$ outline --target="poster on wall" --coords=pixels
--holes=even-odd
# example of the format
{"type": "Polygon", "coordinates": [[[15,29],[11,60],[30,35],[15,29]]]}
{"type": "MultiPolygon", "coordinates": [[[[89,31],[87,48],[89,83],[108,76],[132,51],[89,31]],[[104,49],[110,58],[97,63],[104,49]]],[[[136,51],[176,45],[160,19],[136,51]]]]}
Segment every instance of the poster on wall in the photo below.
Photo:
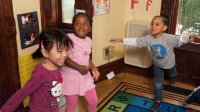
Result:
{"type": "Polygon", "coordinates": [[[93,0],[94,10],[94,15],[99,15],[108,14],[110,10],[110,0],[93,0]]]}
{"type": "Polygon", "coordinates": [[[39,30],[39,26],[37,12],[35,11],[36,12],[32,12],[20,14],[17,15],[19,30],[20,34],[21,48],[24,49],[28,47],[32,46],[38,43],[39,30]]]}

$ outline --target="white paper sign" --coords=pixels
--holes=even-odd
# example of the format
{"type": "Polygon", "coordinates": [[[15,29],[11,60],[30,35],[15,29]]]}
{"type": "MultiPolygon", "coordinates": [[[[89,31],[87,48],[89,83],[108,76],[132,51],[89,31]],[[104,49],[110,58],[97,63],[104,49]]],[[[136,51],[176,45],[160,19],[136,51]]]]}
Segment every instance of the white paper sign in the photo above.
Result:
{"type": "Polygon", "coordinates": [[[113,78],[115,75],[113,71],[112,71],[106,75],[109,80],[113,78]]]}

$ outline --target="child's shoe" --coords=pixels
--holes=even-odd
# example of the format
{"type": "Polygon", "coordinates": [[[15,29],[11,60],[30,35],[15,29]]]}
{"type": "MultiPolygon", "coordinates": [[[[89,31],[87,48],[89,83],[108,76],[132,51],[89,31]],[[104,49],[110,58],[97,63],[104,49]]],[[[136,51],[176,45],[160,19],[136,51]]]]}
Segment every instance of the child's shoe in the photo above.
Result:
{"type": "Polygon", "coordinates": [[[180,106],[184,106],[187,105],[186,99],[183,100],[178,102],[180,106]]]}
{"type": "Polygon", "coordinates": [[[153,112],[157,112],[159,107],[161,106],[161,101],[155,101],[151,108],[151,109],[153,112]]]}

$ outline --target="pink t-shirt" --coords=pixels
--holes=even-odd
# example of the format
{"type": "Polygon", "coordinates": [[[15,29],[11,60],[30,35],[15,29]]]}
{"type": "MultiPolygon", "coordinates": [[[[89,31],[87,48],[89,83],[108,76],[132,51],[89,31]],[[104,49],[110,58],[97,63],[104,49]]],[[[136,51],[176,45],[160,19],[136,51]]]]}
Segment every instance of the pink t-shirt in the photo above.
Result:
{"type": "MultiPolygon", "coordinates": [[[[72,95],[77,94],[82,96],[86,94],[84,93],[91,89],[95,87],[93,78],[89,72],[85,75],[80,74],[77,70],[71,68],[66,66],[64,66],[61,71],[63,77],[62,90],[62,94],[67,95],[72,95]]],[[[77,63],[81,65],[85,65],[89,66],[90,53],[91,53],[92,42],[90,38],[88,37],[87,37],[84,39],[78,37],[72,33],[68,34],[68,35],[73,42],[74,43],[74,47],[70,50],[69,54],[69,58],[76,62],[77,63]]]]}

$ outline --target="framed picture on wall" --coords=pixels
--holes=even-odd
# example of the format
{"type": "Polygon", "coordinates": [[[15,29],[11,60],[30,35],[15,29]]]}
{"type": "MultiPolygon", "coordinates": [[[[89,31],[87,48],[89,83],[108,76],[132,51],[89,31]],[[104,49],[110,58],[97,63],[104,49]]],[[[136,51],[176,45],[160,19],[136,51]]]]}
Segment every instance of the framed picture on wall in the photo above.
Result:
{"type": "Polygon", "coordinates": [[[28,47],[32,46],[36,44],[38,44],[39,28],[39,26],[37,13],[36,11],[34,12],[32,12],[20,14],[17,15],[19,30],[20,34],[21,48],[24,49],[28,47]]]}
{"type": "Polygon", "coordinates": [[[99,15],[108,14],[110,10],[110,0],[93,0],[93,3],[94,7],[93,5],[94,9],[94,15],[99,15]]]}

